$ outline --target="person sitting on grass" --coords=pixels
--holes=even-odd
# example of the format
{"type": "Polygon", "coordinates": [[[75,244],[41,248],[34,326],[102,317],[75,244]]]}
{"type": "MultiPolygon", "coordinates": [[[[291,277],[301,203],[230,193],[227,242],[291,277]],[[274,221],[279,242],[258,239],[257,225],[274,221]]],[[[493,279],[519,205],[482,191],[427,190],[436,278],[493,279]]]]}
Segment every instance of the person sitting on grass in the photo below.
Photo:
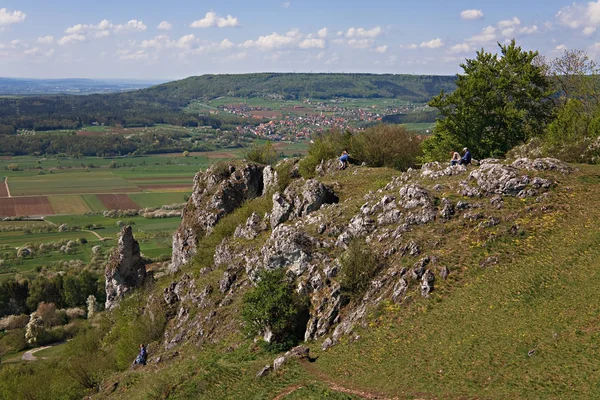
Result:
{"type": "Polygon", "coordinates": [[[346,168],[347,168],[348,164],[349,157],[348,153],[346,149],[344,149],[339,159],[340,160],[340,164],[339,169],[342,170],[346,168]]]}
{"type": "Polygon", "coordinates": [[[463,148],[464,155],[462,157],[459,161],[459,165],[468,165],[471,163],[472,159],[471,153],[470,152],[466,146],[465,148],[463,148]]]}
{"type": "Polygon", "coordinates": [[[134,365],[146,365],[147,356],[147,352],[146,348],[144,344],[140,344],[140,351],[136,358],[134,362],[134,365]]]}
{"type": "Polygon", "coordinates": [[[455,151],[451,151],[450,153],[451,157],[450,165],[453,166],[459,163],[459,162],[461,158],[459,153],[455,151]]]}

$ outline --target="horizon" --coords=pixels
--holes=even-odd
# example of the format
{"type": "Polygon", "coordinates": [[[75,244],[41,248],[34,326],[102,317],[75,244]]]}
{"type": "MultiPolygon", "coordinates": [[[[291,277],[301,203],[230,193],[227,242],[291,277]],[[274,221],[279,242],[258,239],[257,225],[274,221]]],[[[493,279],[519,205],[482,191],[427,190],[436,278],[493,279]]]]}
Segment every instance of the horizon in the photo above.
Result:
{"type": "Polygon", "coordinates": [[[264,0],[250,6],[239,0],[226,0],[219,2],[181,0],[177,7],[155,0],[108,1],[86,4],[85,8],[76,0],[64,0],[52,3],[40,0],[6,0],[0,9],[0,55],[3,76],[27,79],[68,79],[75,76],[85,79],[128,79],[169,81],[208,74],[236,74],[269,71],[276,73],[350,73],[431,75],[449,76],[460,72],[460,64],[480,49],[496,53],[499,44],[514,39],[526,50],[538,50],[548,58],[555,58],[568,49],[582,49],[593,59],[600,57],[600,0],[574,3],[568,0],[527,1],[508,0],[497,4],[460,0],[439,7],[439,0],[397,2],[388,0],[376,0],[371,2],[331,0],[323,4],[314,0],[264,0]]]}

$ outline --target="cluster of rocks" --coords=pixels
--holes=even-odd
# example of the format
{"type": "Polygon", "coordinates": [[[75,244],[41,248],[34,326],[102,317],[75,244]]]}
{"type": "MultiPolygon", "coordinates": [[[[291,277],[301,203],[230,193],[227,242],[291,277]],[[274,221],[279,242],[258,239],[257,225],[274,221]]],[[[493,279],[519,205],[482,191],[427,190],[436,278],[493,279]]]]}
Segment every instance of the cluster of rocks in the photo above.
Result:
{"type": "MultiPolygon", "coordinates": [[[[420,171],[410,170],[396,177],[382,189],[368,194],[358,212],[350,216],[342,214],[349,209],[339,202],[334,189],[315,179],[294,179],[283,192],[278,191],[277,169],[252,164],[214,168],[195,176],[194,192],[185,208],[182,223],[173,239],[173,257],[171,270],[176,271],[194,256],[199,236],[208,235],[219,220],[248,200],[263,195],[272,196],[273,208],[265,215],[254,213],[235,229],[234,237],[225,239],[216,248],[212,267],[201,270],[201,275],[216,269],[223,271],[213,284],[196,285],[196,280],[185,274],[164,290],[163,299],[173,318],[165,333],[165,346],[169,349],[189,337],[209,338],[218,324],[223,328],[227,323],[219,314],[244,288],[254,284],[261,270],[285,269],[288,277],[294,280],[298,291],[310,297],[310,313],[304,337],[308,340],[327,337],[322,347],[328,347],[338,342],[341,336],[350,334],[358,324],[363,324],[369,309],[386,298],[400,305],[409,293],[415,292],[426,298],[435,290],[436,282],[448,278],[450,269],[429,252],[430,244],[404,238],[419,226],[457,219],[478,229],[488,229],[503,221],[487,213],[487,209],[502,208],[505,196],[536,197],[556,184],[549,179],[531,176],[530,172],[551,172],[568,173],[572,170],[560,161],[552,159],[529,160],[520,159],[509,165],[493,159],[486,159],[478,167],[448,166],[437,163],[425,164],[420,171]],[[362,297],[353,300],[351,309],[344,309],[350,301],[341,289],[338,275],[342,264],[340,256],[354,238],[364,238],[367,243],[378,244],[377,250],[387,266],[372,279],[362,297]],[[452,202],[451,191],[470,198],[452,202]],[[459,175],[465,175],[463,181],[446,179],[459,175]],[[409,257],[411,267],[402,266],[409,257]],[[490,198],[487,203],[479,198],[490,198]]],[[[107,292],[111,288],[111,303],[125,291],[114,283],[121,274],[107,273],[107,292]]],[[[334,160],[321,163],[320,173],[327,174],[335,167],[334,160]]],[[[492,266],[498,259],[489,259],[484,266],[492,266]]],[[[265,367],[265,374],[277,365],[265,367]]],[[[115,271],[122,267],[111,267],[115,271]]]]}

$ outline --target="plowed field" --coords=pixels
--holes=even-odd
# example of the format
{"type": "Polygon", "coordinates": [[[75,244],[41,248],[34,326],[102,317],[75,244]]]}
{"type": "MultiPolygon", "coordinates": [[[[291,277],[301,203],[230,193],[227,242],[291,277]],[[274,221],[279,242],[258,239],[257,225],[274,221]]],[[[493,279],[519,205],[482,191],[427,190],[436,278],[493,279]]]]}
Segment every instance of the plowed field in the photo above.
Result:
{"type": "Polygon", "coordinates": [[[97,197],[103,203],[106,208],[110,210],[115,209],[119,209],[123,210],[128,209],[139,209],[140,207],[132,200],[127,195],[123,194],[98,194],[97,197]]]}
{"type": "Polygon", "coordinates": [[[46,196],[36,196],[34,197],[6,198],[0,198],[0,215],[5,216],[29,216],[50,215],[54,215],[54,211],[46,196]]]}

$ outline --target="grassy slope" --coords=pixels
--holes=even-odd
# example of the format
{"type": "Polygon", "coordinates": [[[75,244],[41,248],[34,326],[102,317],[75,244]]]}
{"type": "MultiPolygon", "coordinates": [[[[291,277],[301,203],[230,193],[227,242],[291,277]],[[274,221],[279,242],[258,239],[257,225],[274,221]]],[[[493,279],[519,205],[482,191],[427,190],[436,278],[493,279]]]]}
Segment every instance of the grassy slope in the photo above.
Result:
{"type": "MultiPolygon", "coordinates": [[[[534,200],[506,199],[505,207],[497,215],[514,214],[523,233],[515,236],[500,235],[498,240],[478,241],[481,235],[490,233],[469,229],[461,217],[429,228],[423,233],[442,244],[434,252],[451,270],[450,280],[437,283],[431,299],[416,298],[399,306],[384,302],[369,318],[367,326],[356,331],[360,339],[344,338],[340,344],[325,352],[319,350],[319,343],[308,343],[313,357],[318,357],[315,363],[290,363],[281,371],[260,380],[254,377],[257,371],[276,357],[261,350],[233,333],[219,344],[200,348],[190,343],[166,352],[156,342],[151,347],[151,357],[162,356],[162,363],[116,374],[105,381],[107,388],[117,382],[115,391],[104,389],[97,398],[158,399],[270,398],[287,393],[283,398],[353,398],[339,391],[346,389],[399,398],[592,398],[600,396],[598,364],[600,356],[598,343],[599,331],[597,289],[600,279],[598,268],[600,234],[595,227],[600,223],[600,167],[580,166],[581,171],[559,180],[549,211],[541,212],[534,200]],[[478,262],[489,255],[499,256],[500,264],[483,269],[478,262]]],[[[390,170],[366,170],[356,176],[350,168],[334,178],[342,202],[352,196],[347,206],[358,209],[365,191],[380,187],[389,180],[390,170]]],[[[209,274],[211,279],[221,276],[222,271],[216,270],[209,274]]],[[[162,295],[162,286],[158,285],[156,295],[162,295]]]]}
{"type": "MultiPolygon", "coordinates": [[[[469,255],[463,257],[460,267],[464,276],[464,284],[433,297],[432,301],[418,301],[405,308],[382,307],[381,314],[373,317],[370,326],[362,331],[360,340],[333,348],[319,358],[316,368],[331,379],[348,385],[385,392],[390,395],[435,397],[482,396],[490,398],[590,398],[600,396],[598,364],[600,360],[600,322],[596,288],[600,284],[599,259],[600,232],[596,229],[600,220],[599,204],[600,186],[593,182],[599,167],[582,167],[583,175],[570,183],[571,191],[559,187],[561,210],[543,217],[524,240],[517,239],[511,244],[501,244],[494,250],[513,254],[512,260],[488,269],[477,267],[469,255]]],[[[525,215],[521,220],[524,225],[530,222],[525,215]]]]}
{"type": "MultiPolygon", "coordinates": [[[[402,307],[384,303],[370,318],[370,326],[359,331],[361,339],[350,344],[346,338],[342,344],[326,352],[319,352],[317,344],[309,344],[318,361],[302,371],[290,384],[305,385],[317,380],[322,386],[334,381],[343,386],[391,396],[432,398],[437,397],[541,398],[594,397],[600,394],[597,384],[600,374],[596,367],[600,357],[598,341],[599,333],[597,287],[600,282],[598,264],[600,233],[594,228],[600,221],[600,187],[597,182],[598,167],[582,166],[580,173],[559,183],[556,208],[548,214],[530,214],[526,207],[517,221],[525,230],[524,235],[500,240],[484,247],[477,243],[473,231],[463,235],[449,227],[441,256],[444,261],[454,260],[450,284],[441,283],[431,300],[418,299],[402,307]],[[486,255],[498,255],[501,264],[490,268],[479,268],[479,261],[486,255]]],[[[241,385],[257,368],[248,370],[242,365],[241,375],[231,386],[241,385]]],[[[514,212],[525,207],[518,204],[521,200],[507,201],[504,212],[514,212]]],[[[352,193],[352,180],[342,176],[338,180],[352,193]]],[[[246,398],[261,398],[260,392],[250,387],[246,398]]]]}

